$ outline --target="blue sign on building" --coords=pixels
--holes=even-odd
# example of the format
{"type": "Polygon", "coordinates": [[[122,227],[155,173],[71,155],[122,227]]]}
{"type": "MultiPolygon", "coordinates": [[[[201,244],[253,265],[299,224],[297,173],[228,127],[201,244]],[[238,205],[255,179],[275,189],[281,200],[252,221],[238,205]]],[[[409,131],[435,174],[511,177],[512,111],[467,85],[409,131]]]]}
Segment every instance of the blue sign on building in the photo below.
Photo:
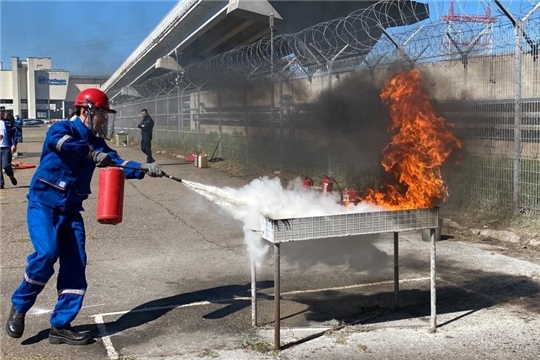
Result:
{"type": "Polygon", "coordinates": [[[62,79],[48,78],[47,77],[42,75],[43,76],[39,76],[37,80],[38,84],[45,85],[45,84],[52,85],[67,85],[67,81],[66,79],[62,79]]]}

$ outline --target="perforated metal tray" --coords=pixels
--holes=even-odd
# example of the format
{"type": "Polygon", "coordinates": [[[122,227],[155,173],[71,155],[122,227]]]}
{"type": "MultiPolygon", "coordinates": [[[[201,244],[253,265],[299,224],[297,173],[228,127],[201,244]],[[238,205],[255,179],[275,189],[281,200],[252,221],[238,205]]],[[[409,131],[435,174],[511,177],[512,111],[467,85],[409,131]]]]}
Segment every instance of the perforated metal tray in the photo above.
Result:
{"type": "Polygon", "coordinates": [[[428,209],[402,210],[320,216],[316,217],[303,217],[284,219],[274,219],[261,215],[262,238],[273,243],[278,243],[335,237],[339,237],[369,234],[427,229],[434,229],[438,227],[438,207],[428,209]]]}

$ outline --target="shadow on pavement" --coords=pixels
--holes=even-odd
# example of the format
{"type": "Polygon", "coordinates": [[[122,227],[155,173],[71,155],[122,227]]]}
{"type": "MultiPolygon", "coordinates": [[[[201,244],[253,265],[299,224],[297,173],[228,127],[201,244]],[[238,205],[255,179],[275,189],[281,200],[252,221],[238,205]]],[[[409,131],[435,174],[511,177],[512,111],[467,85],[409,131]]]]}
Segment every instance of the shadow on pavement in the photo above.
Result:
{"type": "MultiPolygon", "coordinates": [[[[394,291],[362,295],[331,291],[326,291],[316,296],[293,295],[286,300],[303,303],[309,307],[306,318],[307,321],[322,322],[333,320],[338,320],[342,323],[357,324],[370,324],[411,318],[430,317],[430,290],[417,289],[403,289],[399,291],[400,309],[394,309],[394,291]]],[[[464,313],[437,326],[441,327],[482,309],[488,308],[498,304],[511,304],[536,314],[540,313],[540,288],[539,284],[522,276],[513,276],[505,274],[491,274],[479,272],[474,272],[468,279],[457,284],[439,279],[437,289],[437,315],[466,311],[464,313]]],[[[281,313],[282,317],[288,315],[281,313]]]]}
{"type": "MultiPolygon", "coordinates": [[[[250,298],[251,294],[251,283],[243,285],[230,285],[217,287],[181,294],[150,301],[134,308],[119,318],[115,321],[105,323],[107,334],[100,334],[96,325],[88,326],[84,326],[85,330],[89,330],[98,336],[111,335],[155,320],[180,306],[203,301],[219,304],[225,304],[228,305],[203,316],[206,319],[216,319],[223,318],[247,307],[251,306],[251,299],[245,299],[236,300],[237,297],[250,298]]],[[[274,281],[262,281],[257,283],[257,288],[260,290],[272,287],[274,281]]],[[[259,293],[256,295],[262,299],[267,299],[273,297],[259,293]]]]}
{"type": "MultiPolygon", "coordinates": [[[[339,291],[328,290],[317,293],[286,295],[282,300],[305,304],[308,309],[292,314],[288,314],[282,310],[281,319],[286,321],[281,326],[302,326],[315,322],[321,323],[338,320],[341,326],[362,324],[366,325],[406,319],[426,317],[430,317],[430,291],[426,289],[400,289],[400,309],[394,309],[394,291],[379,292],[370,294],[346,293],[339,291]]],[[[439,280],[437,291],[437,314],[461,313],[455,317],[439,324],[438,328],[455,322],[480,310],[504,303],[520,307],[533,313],[540,313],[540,285],[522,276],[476,272],[466,280],[456,283],[439,280]]],[[[96,323],[74,327],[78,331],[89,331],[96,337],[109,336],[153,321],[182,305],[205,301],[227,305],[202,317],[206,319],[218,319],[226,317],[251,305],[250,283],[242,285],[232,285],[216,287],[153,300],[137,306],[121,316],[116,321],[106,322],[106,334],[100,332],[96,323]],[[234,299],[240,297],[244,299],[234,299]]],[[[48,338],[49,328],[22,342],[23,345],[33,344],[48,338]]],[[[273,287],[273,281],[262,281],[257,283],[257,288],[261,290],[273,287]]],[[[272,300],[274,296],[258,293],[259,300],[272,300]]]]}
{"type": "MultiPolygon", "coordinates": [[[[247,307],[251,306],[251,300],[236,300],[237,297],[248,298],[251,296],[251,283],[243,285],[230,285],[217,287],[176,295],[147,302],[132,309],[115,321],[105,323],[107,334],[101,334],[97,324],[91,324],[78,326],[74,326],[75,331],[90,331],[95,338],[109,336],[148,323],[157,319],[180,306],[193,303],[205,301],[218,304],[226,304],[226,306],[203,316],[206,319],[215,319],[222,318],[241,310],[247,307]]],[[[48,328],[25,340],[20,344],[25,345],[30,345],[48,339],[49,330],[48,328]]],[[[273,287],[273,281],[259,281],[256,288],[260,290],[273,287]]],[[[258,292],[257,297],[260,299],[273,299],[273,297],[258,292]]]]}

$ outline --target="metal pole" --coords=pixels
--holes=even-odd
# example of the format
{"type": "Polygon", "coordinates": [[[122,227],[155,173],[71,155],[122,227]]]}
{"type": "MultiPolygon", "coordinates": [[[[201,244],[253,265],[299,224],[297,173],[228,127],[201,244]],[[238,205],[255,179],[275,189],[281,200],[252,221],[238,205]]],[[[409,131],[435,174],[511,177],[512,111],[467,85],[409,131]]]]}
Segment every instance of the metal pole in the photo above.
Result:
{"type": "MultiPolygon", "coordinates": [[[[154,119],[153,117],[155,123],[154,125],[157,129],[158,127],[159,126],[155,126],[160,122],[158,120],[157,122],[158,106],[158,96],[160,95],[156,95],[154,102],[154,109],[155,107],[154,114],[154,119]]],[[[158,137],[159,136],[159,132],[157,132],[158,137]]],[[[159,138],[155,140],[159,141],[159,138]]],[[[154,139],[153,135],[152,138],[154,139]]]]}
{"type": "Polygon", "coordinates": [[[280,79],[279,90],[280,111],[279,115],[280,125],[280,169],[283,170],[284,152],[283,145],[284,139],[283,118],[283,81],[284,80],[280,79]]]}
{"type": "Polygon", "coordinates": [[[271,64],[271,76],[270,80],[271,84],[270,88],[271,94],[271,130],[272,138],[276,137],[275,136],[274,129],[274,109],[275,105],[274,94],[274,84],[273,80],[274,74],[274,21],[274,15],[275,14],[271,13],[269,19],[270,30],[271,40],[270,46],[271,54],[270,60],[271,64]]]}
{"type": "Polygon", "coordinates": [[[328,63],[327,68],[328,73],[327,77],[328,81],[328,87],[330,91],[332,88],[332,78],[333,64],[333,60],[332,60],[328,63]]]}
{"type": "Polygon", "coordinates": [[[436,316],[436,247],[435,230],[433,227],[430,231],[430,240],[431,244],[430,261],[430,267],[431,287],[430,291],[431,295],[431,317],[430,332],[436,332],[437,321],[436,316]]]}
{"type": "Polygon", "coordinates": [[[523,23],[525,23],[530,17],[531,16],[539,9],[540,9],[540,2],[538,2],[528,14],[522,19],[523,23]]]}
{"type": "Polygon", "coordinates": [[[251,295],[252,317],[252,326],[257,326],[257,310],[256,279],[256,267],[254,259],[253,261],[253,257],[251,254],[250,258],[251,264],[251,295]]]}
{"type": "Polygon", "coordinates": [[[248,118],[248,91],[247,87],[245,91],[244,104],[244,121],[245,135],[244,133],[245,139],[245,162],[247,165],[249,158],[249,150],[248,145],[249,147],[249,139],[248,118]]]}
{"type": "Polygon", "coordinates": [[[166,99],[166,111],[167,121],[166,119],[167,132],[170,132],[168,131],[170,128],[170,115],[169,110],[170,98],[169,94],[166,94],[167,98],[166,99]]]}
{"type": "Polygon", "coordinates": [[[394,305],[395,309],[399,309],[399,251],[398,243],[399,241],[399,236],[398,232],[394,232],[394,305]]]}
{"type": "MultiPolygon", "coordinates": [[[[180,120],[181,113],[182,107],[181,109],[180,89],[179,80],[180,82],[179,75],[179,68],[178,55],[177,48],[174,49],[177,64],[176,67],[176,77],[175,82],[177,93],[177,97],[178,125],[178,129],[180,130],[183,124],[180,120]]],[[[183,91],[182,94],[183,96],[183,91]]]]}
{"type": "MultiPolygon", "coordinates": [[[[221,110],[222,102],[221,91],[222,90],[218,89],[218,139],[221,139],[222,135],[222,108],[221,110]]],[[[222,157],[222,142],[220,141],[219,140],[218,145],[219,149],[218,154],[219,157],[222,157]]]]}
{"type": "Polygon", "coordinates": [[[200,148],[200,104],[200,88],[197,88],[197,120],[196,124],[197,138],[197,152],[200,148]]]}
{"type": "Polygon", "coordinates": [[[48,78],[48,107],[48,118],[50,121],[50,85],[51,87],[50,83],[50,79],[48,78]]]}
{"type": "Polygon", "coordinates": [[[183,89],[180,96],[180,91],[179,94],[179,101],[178,99],[179,105],[179,128],[180,132],[183,132],[183,108],[184,98],[183,100],[184,95],[184,91],[183,89]]]}
{"type": "Polygon", "coordinates": [[[521,28],[523,25],[521,21],[517,21],[515,27],[516,46],[515,47],[515,104],[514,127],[514,144],[513,185],[513,198],[514,212],[518,212],[520,208],[521,178],[521,150],[522,146],[521,141],[521,128],[522,106],[522,53],[521,49],[522,37],[522,32],[521,28]]]}
{"type": "Polygon", "coordinates": [[[280,347],[280,244],[276,243],[274,246],[274,349],[279,351],[280,347]]]}

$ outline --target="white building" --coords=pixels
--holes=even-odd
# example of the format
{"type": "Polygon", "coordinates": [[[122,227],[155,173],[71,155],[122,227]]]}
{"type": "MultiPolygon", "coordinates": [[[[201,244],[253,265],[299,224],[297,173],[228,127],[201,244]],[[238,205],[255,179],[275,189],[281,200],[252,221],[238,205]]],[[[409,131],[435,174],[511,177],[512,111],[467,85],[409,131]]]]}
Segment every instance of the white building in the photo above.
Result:
{"type": "Polygon", "coordinates": [[[73,108],[74,99],[82,90],[92,87],[99,87],[107,80],[108,76],[84,76],[70,75],[69,71],[52,69],[52,58],[37,58],[31,57],[21,61],[18,57],[11,57],[11,70],[4,70],[2,62],[0,62],[0,106],[13,116],[18,115],[23,119],[43,119],[66,118],[68,113],[68,109],[73,108]]]}

